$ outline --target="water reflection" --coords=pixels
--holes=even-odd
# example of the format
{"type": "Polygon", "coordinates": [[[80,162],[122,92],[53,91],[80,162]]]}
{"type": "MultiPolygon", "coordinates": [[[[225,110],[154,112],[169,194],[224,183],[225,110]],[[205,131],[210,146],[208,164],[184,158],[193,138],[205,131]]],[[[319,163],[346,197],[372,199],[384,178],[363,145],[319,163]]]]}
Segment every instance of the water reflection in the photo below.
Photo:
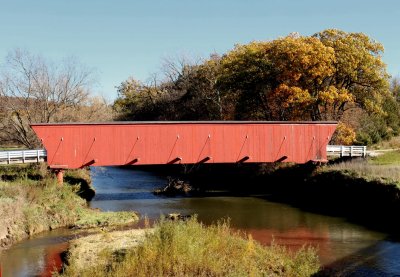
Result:
{"type": "Polygon", "coordinates": [[[67,249],[68,245],[68,241],[74,237],[69,230],[61,230],[43,233],[31,239],[23,241],[14,245],[8,250],[4,251],[0,256],[0,263],[2,267],[2,277],[10,276],[14,277],[39,276],[51,276],[51,272],[55,270],[58,271],[62,267],[61,259],[59,254],[67,249]]]}

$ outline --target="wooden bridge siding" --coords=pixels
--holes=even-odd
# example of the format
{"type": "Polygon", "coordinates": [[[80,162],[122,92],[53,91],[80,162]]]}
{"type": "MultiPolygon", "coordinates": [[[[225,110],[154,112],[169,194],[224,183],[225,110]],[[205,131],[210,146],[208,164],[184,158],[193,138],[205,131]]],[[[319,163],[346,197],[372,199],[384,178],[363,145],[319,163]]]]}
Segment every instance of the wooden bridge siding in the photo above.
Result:
{"type": "Polygon", "coordinates": [[[244,162],[273,162],[287,156],[286,162],[304,163],[310,160],[321,159],[326,159],[326,146],[337,125],[328,123],[306,124],[269,123],[265,124],[222,124],[203,123],[191,124],[180,123],[160,124],[154,123],[152,124],[110,124],[92,125],[88,124],[76,125],[32,125],[33,129],[42,140],[48,152],[48,162],[50,166],[66,166],[70,168],[78,168],[94,160],[96,166],[107,165],[119,165],[128,164],[138,157],[139,161],[133,164],[165,164],[172,161],[178,157],[182,158],[181,163],[196,163],[208,157],[212,157],[207,163],[233,163],[247,156],[251,158],[244,162]]]}

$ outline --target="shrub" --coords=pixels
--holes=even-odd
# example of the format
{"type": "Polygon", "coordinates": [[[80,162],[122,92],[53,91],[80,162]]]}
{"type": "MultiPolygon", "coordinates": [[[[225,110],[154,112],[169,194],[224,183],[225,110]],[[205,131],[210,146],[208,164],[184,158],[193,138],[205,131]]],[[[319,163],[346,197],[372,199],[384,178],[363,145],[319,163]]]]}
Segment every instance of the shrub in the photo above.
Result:
{"type": "Polygon", "coordinates": [[[339,122],[339,123],[333,136],[332,140],[334,144],[345,145],[352,145],[353,143],[356,139],[356,134],[353,129],[349,126],[342,122],[339,122]]]}

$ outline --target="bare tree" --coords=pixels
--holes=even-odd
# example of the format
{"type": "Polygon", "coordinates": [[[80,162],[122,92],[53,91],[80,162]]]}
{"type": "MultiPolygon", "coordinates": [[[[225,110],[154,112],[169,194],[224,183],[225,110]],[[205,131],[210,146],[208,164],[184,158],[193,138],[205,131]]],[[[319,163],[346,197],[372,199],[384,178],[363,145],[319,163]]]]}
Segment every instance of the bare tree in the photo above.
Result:
{"type": "Polygon", "coordinates": [[[67,59],[57,64],[47,61],[43,57],[33,55],[28,52],[17,49],[9,53],[6,59],[0,77],[0,128],[2,140],[16,143],[31,147],[37,146],[39,143],[29,127],[30,123],[45,123],[65,121],[68,118],[66,111],[72,112],[88,100],[92,73],[81,65],[74,59],[67,59]]]}

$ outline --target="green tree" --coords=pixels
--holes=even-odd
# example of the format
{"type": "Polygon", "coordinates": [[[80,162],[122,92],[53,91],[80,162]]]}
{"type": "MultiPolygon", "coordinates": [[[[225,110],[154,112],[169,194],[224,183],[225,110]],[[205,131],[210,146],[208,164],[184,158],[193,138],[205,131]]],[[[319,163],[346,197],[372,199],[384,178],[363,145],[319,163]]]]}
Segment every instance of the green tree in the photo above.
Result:
{"type": "Polygon", "coordinates": [[[272,63],[266,55],[266,50],[268,43],[258,42],[254,42],[246,45],[238,45],[231,51],[223,55],[216,85],[222,91],[230,101],[234,103],[236,110],[235,119],[262,119],[271,120],[272,116],[266,96],[270,91],[274,81],[272,74],[272,63]]]}
{"type": "Polygon", "coordinates": [[[150,114],[156,107],[155,103],[158,101],[159,94],[157,86],[152,86],[146,85],[138,81],[133,78],[130,78],[122,83],[118,88],[118,97],[115,101],[113,106],[119,115],[119,119],[124,120],[140,120],[141,118],[149,120],[152,119],[150,114]]]}
{"type": "Polygon", "coordinates": [[[215,86],[217,72],[220,60],[218,56],[214,55],[210,59],[198,64],[189,63],[183,60],[173,61],[166,61],[164,64],[164,74],[163,82],[154,77],[149,84],[144,84],[131,78],[121,84],[118,89],[119,96],[114,104],[114,108],[120,115],[120,119],[139,120],[220,120],[224,118],[224,111],[223,100],[219,91],[215,86]]]}
{"type": "Polygon", "coordinates": [[[198,65],[188,65],[184,66],[179,75],[180,76],[171,82],[170,89],[178,94],[180,98],[175,101],[176,108],[176,112],[181,120],[221,120],[225,118],[225,108],[221,94],[217,87],[215,86],[217,73],[220,65],[220,58],[215,55],[209,59],[198,65]]]}

